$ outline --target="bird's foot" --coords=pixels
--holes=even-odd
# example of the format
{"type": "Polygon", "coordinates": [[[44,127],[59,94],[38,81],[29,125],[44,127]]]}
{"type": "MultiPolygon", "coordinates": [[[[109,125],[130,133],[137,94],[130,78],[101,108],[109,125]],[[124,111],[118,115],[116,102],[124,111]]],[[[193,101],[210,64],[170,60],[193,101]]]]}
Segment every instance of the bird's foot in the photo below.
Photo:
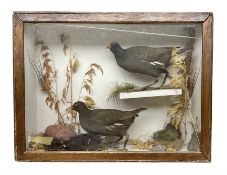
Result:
{"type": "Polygon", "coordinates": [[[111,145],[111,148],[116,149],[120,149],[120,147],[115,143],[111,145]]]}
{"type": "Polygon", "coordinates": [[[157,87],[153,87],[153,85],[154,85],[158,82],[157,78],[155,81],[150,84],[145,86],[141,88],[141,92],[142,91],[153,89],[157,89],[157,87]]]}
{"type": "Polygon", "coordinates": [[[125,142],[124,143],[123,150],[127,150],[126,147],[127,143],[129,139],[129,134],[126,134],[125,142]]]}

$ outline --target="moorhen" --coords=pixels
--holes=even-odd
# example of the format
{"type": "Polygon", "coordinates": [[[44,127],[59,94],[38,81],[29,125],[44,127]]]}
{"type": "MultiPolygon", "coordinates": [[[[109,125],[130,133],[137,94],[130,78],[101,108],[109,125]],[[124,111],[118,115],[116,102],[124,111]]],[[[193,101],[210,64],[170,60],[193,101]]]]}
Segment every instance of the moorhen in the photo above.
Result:
{"type": "MultiPolygon", "coordinates": [[[[155,78],[157,78],[164,72],[165,76],[161,84],[161,86],[165,84],[166,78],[168,77],[169,73],[166,68],[170,65],[171,54],[173,47],[159,47],[159,48],[143,46],[136,46],[125,49],[122,48],[119,43],[115,42],[111,42],[107,47],[111,50],[115,57],[117,64],[122,68],[130,72],[137,73],[139,73],[149,75],[155,78]]],[[[157,79],[156,80],[155,82],[157,82],[157,79]]]]}
{"type": "Polygon", "coordinates": [[[80,101],[74,103],[71,109],[77,111],[79,114],[79,120],[81,125],[83,129],[89,133],[98,134],[106,136],[116,136],[120,138],[116,140],[116,143],[121,140],[126,135],[126,139],[124,145],[124,149],[126,145],[128,140],[128,136],[127,131],[134,121],[135,117],[136,117],[140,116],[137,114],[144,110],[146,110],[146,108],[141,108],[131,111],[124,111],[113,109],[94,109],[92,110],[88,109],[84,103],[80,101]]]}

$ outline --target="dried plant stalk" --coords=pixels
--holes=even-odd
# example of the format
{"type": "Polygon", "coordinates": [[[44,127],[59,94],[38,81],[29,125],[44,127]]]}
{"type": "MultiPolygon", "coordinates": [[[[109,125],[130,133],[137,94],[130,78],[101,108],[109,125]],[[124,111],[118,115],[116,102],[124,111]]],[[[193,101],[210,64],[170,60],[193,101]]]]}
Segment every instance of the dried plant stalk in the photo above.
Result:
{"type": "Polygon", "coordinates": [[[68,39],[69,41],[69,36],[63,33],[64,34],[59,35],[60,40],[63,45],[63,51],[66,56],[67,52],[67,51],[69,47],[69,43],[68,39]]]}
{"type": "MultiPolygon", "coordinates": [[[[71,48],[69,40],[69,36],[65,34],[62,34],[59,36],[60,40],[60,41],[63,45],[63,50],[65,57],[67,54],[67,50],[69,50],[69,62],[66,71],[66,79],[67,79],[65,87],[63,89],[62,98],[63,96],[62,100],[65,104],[65,102],[70,103],[71,107],[73,104],[73,85],[72,78],[74,73],[76,73],[79,63],[75,52],[72,56],[71,52],[71,48]],[[69,89],[70,91],[70,100],[67,99],[69,95],[69,89]]],[[[77,113],[74,111],[70,110],[66,112],[69,113],[71,117],[71,125],[75,127],[76,125],[78,128],[78,133],[80,132],[79,129],[79,125],[76,120],[77,116],[77,113]]],[[[68,119],[68,116],[67,117],[68,119]]]]}
{"type": "Polygon", "coordinates": [[[102,74],[102,76],[104,72],[103,71],[102,67],[99,65],[95,63],[94,63],[90,65],[87,70],[85,74],[84,75],[80,91],[79,96],[79,100],[80,98],[80,96],[82,92],[82,90],[84,90],[89,94],[91,94],[91,88],[93,81],[93,77],[96,76],[96,70],[100,71],[102,74]]]}
{"type": "MultiPolygon", "coordinates": [[[[78,67],[79,63],[77,57],[76,59],[75,53],[72,58],[69,59],[69,63],[67,67],[66,74],[67,82],[66,80],[66,85],[63,90],[63,94],[62,94],[64,101],[68,101],[67,98],[69,91],[69,87],[71,87],[71,95],[73,90],[72,86],[73,82],[72,84],[72,76],[76,71],[78,67]]],[[[72,103],[72,99],[71,97],[71,102],[69,103],[72,103]]]]}
{"type": "MultiPolygon", "coordinates": [[[[36,50],[40,49],[40,60],[36,54],[35,56],[28,52],[29,59],[37,77],[39,83],[41,87],[43,92],[48,93],[45,101],[47,105],[51,110],[55,110],[58,114],[58,119],[57,121],[59,124],[64,123],[63,117],[69,113],[71,114],[71,125],[78,126],[78,134],[79,132],[79,125],[76,121],[77,112],[70,110],[66,110],[65,114],[61,115],[59,108],[60,101],[58,100],[57,91],[57,83],[56,76],[57,74],[52,56],[49,48],[44,41],[40,40],[35,42],[36,50]],[[36,62],[36,59],[40,61],[36,62]]],[[[76,59],[76,54],[71,55],[71,48],[69,43],[69,39],[68,35],[62,34],[59,37],[61,42],[63,45],[63,51],[66,56],[69,49],[70,56],[69,59],[69,63],[66,70],[66,80],[67,78],[66,84],[63,90],[62,97],[62,102],[69,102],[73,106],[73,86],[72,77],[74,73],[76,73],[79,63],[77,57],[76,59]],[[70,90],[70,100],[67,99],[69,95],[70,90]]],[[[91,88],[93,81],[93,77],[96,76],[96,71],[100,71],[103,75],[103,70],[101,66],[93,62],[88,68],[88,69],[84,75],[83,81],[80,89],[79,98],[83,89],[90,94],[91,92],[91,88]]],[[[83,98],[84,103],[90,108],[96,105],[95,101],[88,95],[83,98]]]]}
{"type": "Polygon", "coordinates": [[[188,110],[189,106],[189,101],[190,95],[189,97],[190,79],[190,72],[191,54],[192,54],[191,50],[189,50],[182,52],[182,48],[174,48],[172,51],[172,55],[171,64],[172,68],[177,70],[178,71],[177,75],[173,76],[170,83],[164,86],[166,89],[166,87],[171,88],[181,88],[182,90],[182,95],[175,98],[175,100],[168,110],[167,115],[171,117],[170,123],[177,129],[179,129],[181,125],[182,120],[185,113],[188,110]]]}
{"type": "Polygon", "coordinates": [[[42,74],[40,71],[40,80],[39,80],[43,93],[44,91],[47,95],[46,100],[45,100],[47,105],[51,110],[55,110],[58,115],[58,123],[64,123],[64,122],[61,117],[61,114],[59,108],[59,102],[57,94],[57,82],[56,77],[57,73],[55,67],[54,61],[51,55],[50,49],[49,48],[45,43],[44,41],[36,41],[35,45],[36,47],[36,51],[39,47],[40,48],[41,58],[37,58],[35,59],[40,60],[40,65],[42,68],[42,74]]]}

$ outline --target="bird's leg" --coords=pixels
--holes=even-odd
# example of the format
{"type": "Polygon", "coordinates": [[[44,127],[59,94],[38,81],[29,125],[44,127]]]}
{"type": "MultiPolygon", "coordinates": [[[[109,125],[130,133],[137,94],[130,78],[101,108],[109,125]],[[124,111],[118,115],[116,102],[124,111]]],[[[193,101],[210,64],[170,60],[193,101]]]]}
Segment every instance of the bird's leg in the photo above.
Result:
{"type": "Polygon", "coordinates": [[[117,143],[124,138],[123,137],[123,136],[119,136],[119,138],[113,143],[117,143]]]}
{"type": "Polygon", "coordinates": [[[155,81],[150,84],[147,85],[143,87],[140,87],[128,90],[125,92],[133,92],[144,91],[150,89],[159,89],[159,87],[151,87],[158,82],[158,79],[155,80],[155,81]]]}
{"type": "Polygon", "coordinates": [[[123,149],[126,150],[126,146],[129,139],[129,134],[126,134],[126,139],[125,140],[123,149]]]}
{"type": "Polygon", "coordinates": [[[165,76],[160,86],[160,88],[165,84],[166,80],[169,75],[169,72],[167,70],[163,69],[164,72],[162,73],[165,73],[165,76]]]}
{"type": "Polygon", "coordinates": [[[140,89],[142,91],[146,90],[150,88],[159,81],[158,80],[157,78],[155,81],[150,84],[145,86],[140,89]]]}
{"type": "Polygon", "coordinates": [[[119,141],[123,139],[123,136],[119,136],[119,138],[111,144],[111,147],[116,148],[117,146],[116,145],[119,141]]]}

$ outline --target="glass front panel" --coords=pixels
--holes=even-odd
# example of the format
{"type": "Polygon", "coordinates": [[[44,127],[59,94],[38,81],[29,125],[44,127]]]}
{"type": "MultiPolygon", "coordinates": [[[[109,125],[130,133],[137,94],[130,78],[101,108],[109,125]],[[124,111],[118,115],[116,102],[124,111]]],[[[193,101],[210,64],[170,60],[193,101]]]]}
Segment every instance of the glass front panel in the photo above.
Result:
{"type": "Polygon", "coordinates": [[[26,141],[27,149],[31,151],[143,151],[156,152],[199,151],[201,123],[201,68],[202,52],[201,25],[193,23],[170,24],[166,23],[158,24],[68,24],[59,23],[31,24],[27,23],[24,30],[25,38],[25,60],[26,134],[26,141]]]}

